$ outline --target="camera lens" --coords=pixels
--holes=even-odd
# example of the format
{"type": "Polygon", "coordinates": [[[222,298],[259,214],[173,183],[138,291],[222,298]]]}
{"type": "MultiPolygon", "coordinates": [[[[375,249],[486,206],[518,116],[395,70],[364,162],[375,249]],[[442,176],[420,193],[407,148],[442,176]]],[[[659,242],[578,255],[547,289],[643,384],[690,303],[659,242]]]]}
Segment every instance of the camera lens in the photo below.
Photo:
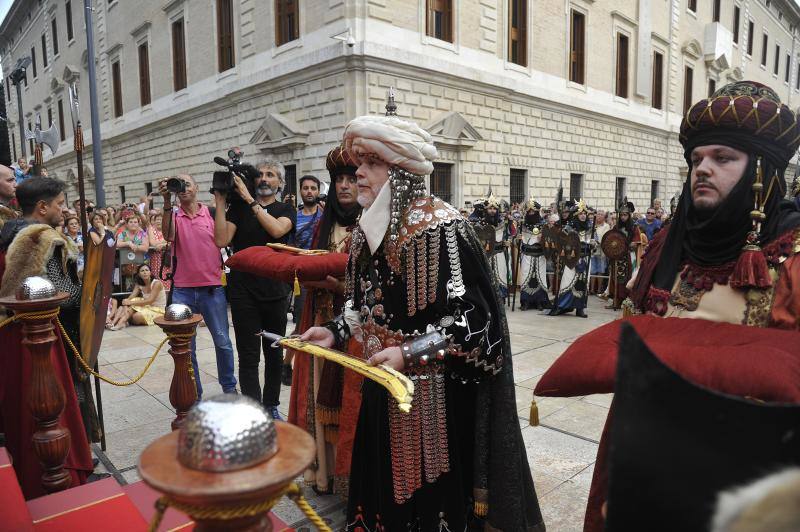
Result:
{"type": "Polygon", "coordinates": [[[181,193],[186,191],[186,185],[185,181],[179,178],[169,178],[166,183],[166,187],[168,191],[176,194],[181,193]]]}

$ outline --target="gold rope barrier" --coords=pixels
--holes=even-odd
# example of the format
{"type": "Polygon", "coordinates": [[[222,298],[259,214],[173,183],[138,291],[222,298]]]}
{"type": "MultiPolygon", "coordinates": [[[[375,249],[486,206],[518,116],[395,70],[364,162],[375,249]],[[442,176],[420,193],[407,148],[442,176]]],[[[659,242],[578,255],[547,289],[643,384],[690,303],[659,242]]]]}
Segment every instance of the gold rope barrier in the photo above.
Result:
{"type": "Polygon", "coordinates": [[[106,377],[93,370],[84,359],[66,332],[58,317],[59,313],[59,309],[38,312],[28,312],[16,314],[0,322],[0,328],[16,321],[23,321],[32,319],[47,318],[54,318],[62,334],[62,337],[70,348],[85,371],[105,382],[112,385],[122,387],[128,386],[136,383],[144,376],[151,366],[165,343],[171,338],[186,339],[191,339],[195,334],[175,335],[167,335],[160,343],[153,354],[149,359],[144,368],[136,377],[128,381],[116,381],[106,377]]]}
{"type": "Polygon", "coordinates": [[[302,495],[302,491],[297,483],[291,483],[271,498],[259,503],[245,505],[211,506],[213,505],[198,506],[180,502],[166,496],[161,497],[155,502],[156,511],[149,526],[149,532],[155,532],[158,528],[168,507],[172,507],[196,520],[200,519],[227,520],[254,516],[258,514],[270,511],[279,500],[285,495],[289,496],[320,532],[332,532],[332,530],[314,510],[302,495]]]}

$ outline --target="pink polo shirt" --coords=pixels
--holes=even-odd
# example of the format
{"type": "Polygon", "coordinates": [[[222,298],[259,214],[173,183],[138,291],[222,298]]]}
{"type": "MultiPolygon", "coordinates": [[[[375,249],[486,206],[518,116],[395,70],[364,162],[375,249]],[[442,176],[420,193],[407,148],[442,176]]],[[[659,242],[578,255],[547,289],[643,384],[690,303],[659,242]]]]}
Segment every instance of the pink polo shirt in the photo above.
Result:
{"type": "Polygon", "coordinates": [[[214,241],[214,231],[215,223],[210,211],[206,205],[200,203],[200,209],[194,217],[189,216],[179,207],[176,217],[176,227],[177,233],[174,245],[178,262],[173,281],[175,286],[180,288],[214,286],[221,285],[222,264],[220,252],[214,241]]]}

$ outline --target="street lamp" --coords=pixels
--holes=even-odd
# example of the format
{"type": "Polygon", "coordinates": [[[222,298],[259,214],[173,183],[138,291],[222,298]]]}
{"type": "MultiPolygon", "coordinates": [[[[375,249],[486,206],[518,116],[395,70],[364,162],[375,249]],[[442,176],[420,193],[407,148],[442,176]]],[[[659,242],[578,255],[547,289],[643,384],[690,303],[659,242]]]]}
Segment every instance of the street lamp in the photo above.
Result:
{"type": "Polygon", "coordinates": [[[17,101],[19,120],[20,139],[22,158],[26,158],[25,144],[24,123],[21,99],[21,84],[26,78],[26,69],[32,62],[30,56],[26,56],[19,59],[10,75],[10,79],[12,83],[16,87],[17,101]]]}

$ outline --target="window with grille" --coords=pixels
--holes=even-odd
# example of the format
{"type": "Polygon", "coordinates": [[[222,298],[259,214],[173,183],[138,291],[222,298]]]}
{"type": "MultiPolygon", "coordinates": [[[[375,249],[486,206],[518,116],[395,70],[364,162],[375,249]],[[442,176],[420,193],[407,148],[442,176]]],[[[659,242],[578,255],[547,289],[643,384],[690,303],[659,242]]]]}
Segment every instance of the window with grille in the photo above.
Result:
{"type": "Polygon", "coordinates": [[[624,202],[626,195],[626,177],[616,177],[615,190],[615,207],[619,207],[624,202]]]}
{"type": "Polygon", "coordinates": [[[767,63],[768,47],[768,34],[763,34],[762,39],[762,44],[761,65],[765,67],[767,63]]]}
{"type": "Polygon", "coordinates": [[[72,41],[74,37],[74,32],[73,27],[72,16],[71,1],[67,0],[65,4],[66,24],[66,28],[68,41],[72,41]]]}
{"type": "Polygon", "coordinates": [[[734,43],[739,44],[739,37],[740,15],[740,10],[739,6],[734,6],[733,17],[733,25],[732,32],[733,30],[733,35],[732,39],[734,43]]]}
{"type": "Polygon", "coordinates": [[[284,165],[285,173],[285,182],[284,189],[282,195],[284,198],[291,194],[292,195],[297,196],[296,168],[296,165],[284,165]]]}
{"type": "Polygon", "coordinates": [[[47,109],[48,127],[48,128],[52,126],[53,124],[53,119],[52,108],[48,107],[47,109]]]}
{"type": "Polygon", "coordinates": [[[754,23],[751,19],[748,23],[748,31],[747,54],[752,56],[754,45],[754,23]]]}
{"type": "Polygon", "coordinates": [[[684,84],[683,107],[683,112],[685,113],[693,103],[693,68],[686,66],[684,76],[684,84]]]}
{"type": "Polygon", "coordinates": [[[570,26],[570,81],[583,85],[585,81],[585,15],[573,9],[571,13],[570,26]]]}
{"type": "Polygon", "coordinates": [[[713,79],[709,79],[708,82],[708,91],[707,96],[709,99],[713,95],[716,90],[716,81],[713,79]]]}
{"type": "Polygon", "coordinates": [[[687,6],[690,11],[695,12],[697,11],[697,1],[695,0],[688,0],[687,6]]]}
{"type": "Polygon", "coordinates": [[[122,90],[120,65],[118,60],[112,63],[112,79],[113,101],[113,107],[114,117],[120,117],[123,113],[122,90]]]}
{"type": "Polygon", "coordinates": [[[622,98],[628,98],[628,62],[629,52],[628,48],[629,42],[628,36],[619,33],[617,37],[616,91],[616,95],[622,98]]]}
{"type": "Polygon", "coordinates": [[[509,61],[518,65],[527,66],[527,0],[509,0],[509,34],[508,38],[509,42],[509,61]]]}
{"type": "Polygon", "coordinates": [[[145,192],[148,197],[148,202],[151,201],[149,198],[153,191],[153,186],[152,182],[148,182],[144,184],[145,186],[145,192]]]}
{"type": "Polygon", "coordinates": [[[16,147],[16,143],[15,134],[12,130],[12,143],[13,157],[14,161],[18,160],[17,156],[16,147]]]}
{"type": "Polygon", "coordinates": [[[773,69],[773,74],[777,76],[779,71],[780,53],[780,45],[776,44],[775,49],[775,53],[773,69]]]}
{"type": "Polygon", "coordinates": [[[660,196],[660,180],[651,180],[650,195],[650,206],[653,206],[655,202],[660,196]]]}
{"type": "Polygon", "coordinates": [[[120,203],[125,203],[126,199],[126,195],[125,186],[121,185],[119,188],[120,199],[120,203]]]}
{"type": "Polygon", "coordinates": [[[173,65],[173,85],[176,92],[186,88],[187,82],[185,44],[184,23],[184,19],[180,18],[172,23],[172,43],[173,65]]]}
{"type": "Polygon", "coordinates": [[[235,65],[233,26],[233,9],[232,0],[217,0],[217,35],[218,71],[223,72],[234,67],[235,65]]]}
{"type": "Polygon", "coordinates": [[[796,90],[800,90],[800,59],[798,59],[797,72],[796,74],[795,87],[796,90]]]}
{"type": "MultiPolygon", "coordinates": [[[[33,157],[34,153],[34,144],[32,139],[29,139],[29,152],[33,157]]],[[[28,125],[28,129],[29,131],[33,131],[30,120],[27,125],[28,125]]]]}
{"type": "Polygon", "coordinates": [[[59,55],[59,46],[57,26],[57,21],[54,17],[51,22],[52,38],[52,44],[54,56],[59,55]]]}
{"type": "Polygon", "coordinates": [[[151,88],[149,74],[149,58],[148,43],[144,42],[138,46],[138,54],[140,101],[141,106],[145,106],[151,104],[151,88]]]}
{"type": "Polygon", "coordinates": [[[651,99],[653,108],[658,109],[663,109],[663,55],[659,52],[654,52],[653,61],[653,78],[652,95],[651,99]]]}
{"type": "Polygon", "coordinates": [[[580,200],[583,196],[583,174],[570,173],[569,192],[569,199],[576,201],[580,200]]]}
{"type": "Polygon", "coordinates": [[[431,37],[453,43],[453,0],[427,0],[426,34],[431,37]]]}
{"type": "Polygon", "coordinates": [[[526,171],[523,169],[512,169],[510,171],[510,203],[520,203],[524,202],[527,190],[526,181],[526,171]]]}
{"type": "MultiPolygon", "coordinates": [[[[34,80],[38,77],[37,67],[36,54],[35,47],[31,47],[31,66],[34,80]]],[[[27,79],[26,81],[26,87],[27,85],[27,79]]]]}
{"type": "Polygon", "coordinates": [[[57,103],[58,119],[60,138],[61,141],[64,141],[66,137],[64,116],[63,101],[62,99],[59,99],[57,103]]]}
{"type": "Polygon", "coordinates": [[[10,77],[6,78],[6,85],[7,99],[10,103],[11,99],[11,88],[10,77]]]}
{"type": "Polygon", "coordinates": [[[430,192],[446,202],[451,203],[452,201],[452,164],[442,163],[434,163],[434,170],[430,178],[430,192]]]}
{"type": "Polygon", "coordinates": [[[791,55],[787,53],[786,58],[786,60],[784,81],[788,84],[790,80],[791,55]]]}
{"type": "Polygon", "coordinates": [[[275,11],[276,19],[275,23],[276,31],[276,46],[280,46],[299,38],[299,9],[298,0],[275,0],[275,11]]]}
{"type": "Polygon", "coordinates": [[[713,0],[712,3],[712,21],[715,22],[720,22],[721,0],[713,0]]]}

